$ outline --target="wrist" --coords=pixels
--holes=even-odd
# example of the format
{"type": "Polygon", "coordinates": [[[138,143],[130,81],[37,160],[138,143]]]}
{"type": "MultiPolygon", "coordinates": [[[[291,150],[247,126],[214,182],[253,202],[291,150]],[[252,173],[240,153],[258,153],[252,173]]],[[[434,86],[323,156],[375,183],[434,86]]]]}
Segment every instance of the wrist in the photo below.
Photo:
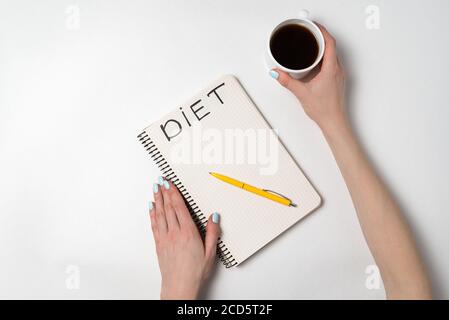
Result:
{"type": "Polygon", "coordinates": [[[318,123],[318,125],[326,139],[331,139],[335,137],[340,135],[349,133],[351,132],[351,128],[348,120],[345,115],[341,115],[339,116],[333,117],[322,122],[318,123]]]}
{"type": "Polygon", "coordinates": [[[351,127],[349,123],[346,119],[341,119],[334,122],[330,123],[324,127],[321,127],[322,132],[328,144],[334,153],[336,149],[342,150],[346,150],[349,148],[353,148],[357,147],[357,141],[354,135],[351,127]]]}
{"type": "Polygon", "coordinates": [[[194,285],[187,287],[189,288],[182,288],[178,286],[174,287],[173,288],[162,285],[161,290],[160,296],[161,300],[196,300],[199,292],[199,287],[193,286],[194,285]]]}

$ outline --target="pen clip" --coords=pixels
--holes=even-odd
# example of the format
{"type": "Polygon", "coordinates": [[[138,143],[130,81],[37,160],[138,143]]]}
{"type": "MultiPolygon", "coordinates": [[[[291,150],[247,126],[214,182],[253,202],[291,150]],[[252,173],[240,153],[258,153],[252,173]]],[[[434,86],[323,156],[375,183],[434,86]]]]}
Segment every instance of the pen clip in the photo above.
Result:
{"type": "Polygon", "coordinates": [[[261,189],[266,192],[272,193],[281,197],[289,201],[290,202],[290,206],[295,207],[297,207],[297,205],[289,198],[277,192],[271,190],[265,189],[261,189]]]}

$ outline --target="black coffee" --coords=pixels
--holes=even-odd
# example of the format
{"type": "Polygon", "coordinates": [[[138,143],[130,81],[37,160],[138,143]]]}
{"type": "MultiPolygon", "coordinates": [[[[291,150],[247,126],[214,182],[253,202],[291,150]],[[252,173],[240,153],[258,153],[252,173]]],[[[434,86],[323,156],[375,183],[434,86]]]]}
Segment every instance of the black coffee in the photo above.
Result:
{"type": "Polygon", "coordinates": [[[300,70],[311,66],[316,61],[319,51],[319,47],[316,39],[312,32],[306,28],[298,24],[288,24],[278,29],[271,38],[270,45],[271,52],[275,60],[284,67],[295,70],[300,70]]]}

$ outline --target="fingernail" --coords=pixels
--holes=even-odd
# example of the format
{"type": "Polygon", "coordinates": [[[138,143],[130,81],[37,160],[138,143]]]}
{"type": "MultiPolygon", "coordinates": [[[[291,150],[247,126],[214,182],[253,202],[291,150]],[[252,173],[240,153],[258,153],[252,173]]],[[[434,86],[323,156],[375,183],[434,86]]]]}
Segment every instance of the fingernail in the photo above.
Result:
{"type": "Polygon", "coordinates": [[[168,182],[164,180],[163,183],[164,186],[167,191],[170,187],[170,186],[168,182]]]}
{"type": "Polygon", "coordinates": [[[149,203],[149,210],[151,211],[153,208],[153,203],[151,200],[149,203]]]}
{"type": "Polygon", "coordinates": [[[162,186],[164,182],[164,179],[161,175],[160,177],[159,175],[158,180],[159,185],[161,185],[162,186]]]}
{"type": "Polygon", "coordinates": [[[156,193],[158,192],[159,186],[157,183],[154,183],[153,186],[153,192],[156,193]]]}
{"type": "Polygon", "coordinates": [[[279,77],[279,73],[274,70],[270,70],[269,74],[270,74],[271,77],[277,80],[279,77]]]}
{"type": "Polygon", "coordinates": [[[218,224],[220,220],[220,215],[216,212],[214,213],[213,213],[212,217],[212,221],[214,224],[218,224]]]}

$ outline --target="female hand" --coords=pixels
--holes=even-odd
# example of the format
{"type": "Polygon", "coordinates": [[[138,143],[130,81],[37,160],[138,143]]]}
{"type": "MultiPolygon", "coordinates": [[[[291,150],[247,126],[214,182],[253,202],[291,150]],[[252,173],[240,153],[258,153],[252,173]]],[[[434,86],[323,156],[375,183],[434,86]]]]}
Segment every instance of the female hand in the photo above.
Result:
{"type": "Polygon", "coordinates": [[[156,245],[156,249],[162,278],[161,293],[161,299],[196,299],[201,286],[210,273],[216,257],[217,243],[220,231],[219,224],[219,214],[215,213],[209,217],[206,230],[206,235],[204,243],[196,226],[192,219],[181,195],[173,184],[159,177],[159,183],[153,184],[154,197],[155,201],[150,203],[150,211],[151,225],[156,245]]]}
{"type": "Polygon", "coordinates": [[[335,41],[325,28],[320,26],[325,39],[326,48],[320,70],[315,74],[302,81],[293,79],[287,74],[279,70],[273,70],[269,73],[293,93],[300,101],[307,115],[317,123],[321,128],[337,162],[353,201],[363,233],[379,268],[388,299],[432,299],[431,286],[422,260],[416,247],[411,230],[406,223],[401,211],[394,198],[373,169],[352,131],[347,120],[345,110],[345,77],[343,68],[337,57],[335,41]]]}
{"type": "Polygon", "coordinates": [[[345,108],[345,76],[343,68],[337,56],[336,47],[336,41],[323,26],[319,26],[324,36],[326,48],[320,70],[317,73],[302,81],[291,78],[289,74],[277,69],[272,70],[270,74],[273,78],[277,79],[279,83],[291,91],[300,101],[307,115],[318,124],[324,132],[337,124],[345,123],[346,119],[345,108]]]}

